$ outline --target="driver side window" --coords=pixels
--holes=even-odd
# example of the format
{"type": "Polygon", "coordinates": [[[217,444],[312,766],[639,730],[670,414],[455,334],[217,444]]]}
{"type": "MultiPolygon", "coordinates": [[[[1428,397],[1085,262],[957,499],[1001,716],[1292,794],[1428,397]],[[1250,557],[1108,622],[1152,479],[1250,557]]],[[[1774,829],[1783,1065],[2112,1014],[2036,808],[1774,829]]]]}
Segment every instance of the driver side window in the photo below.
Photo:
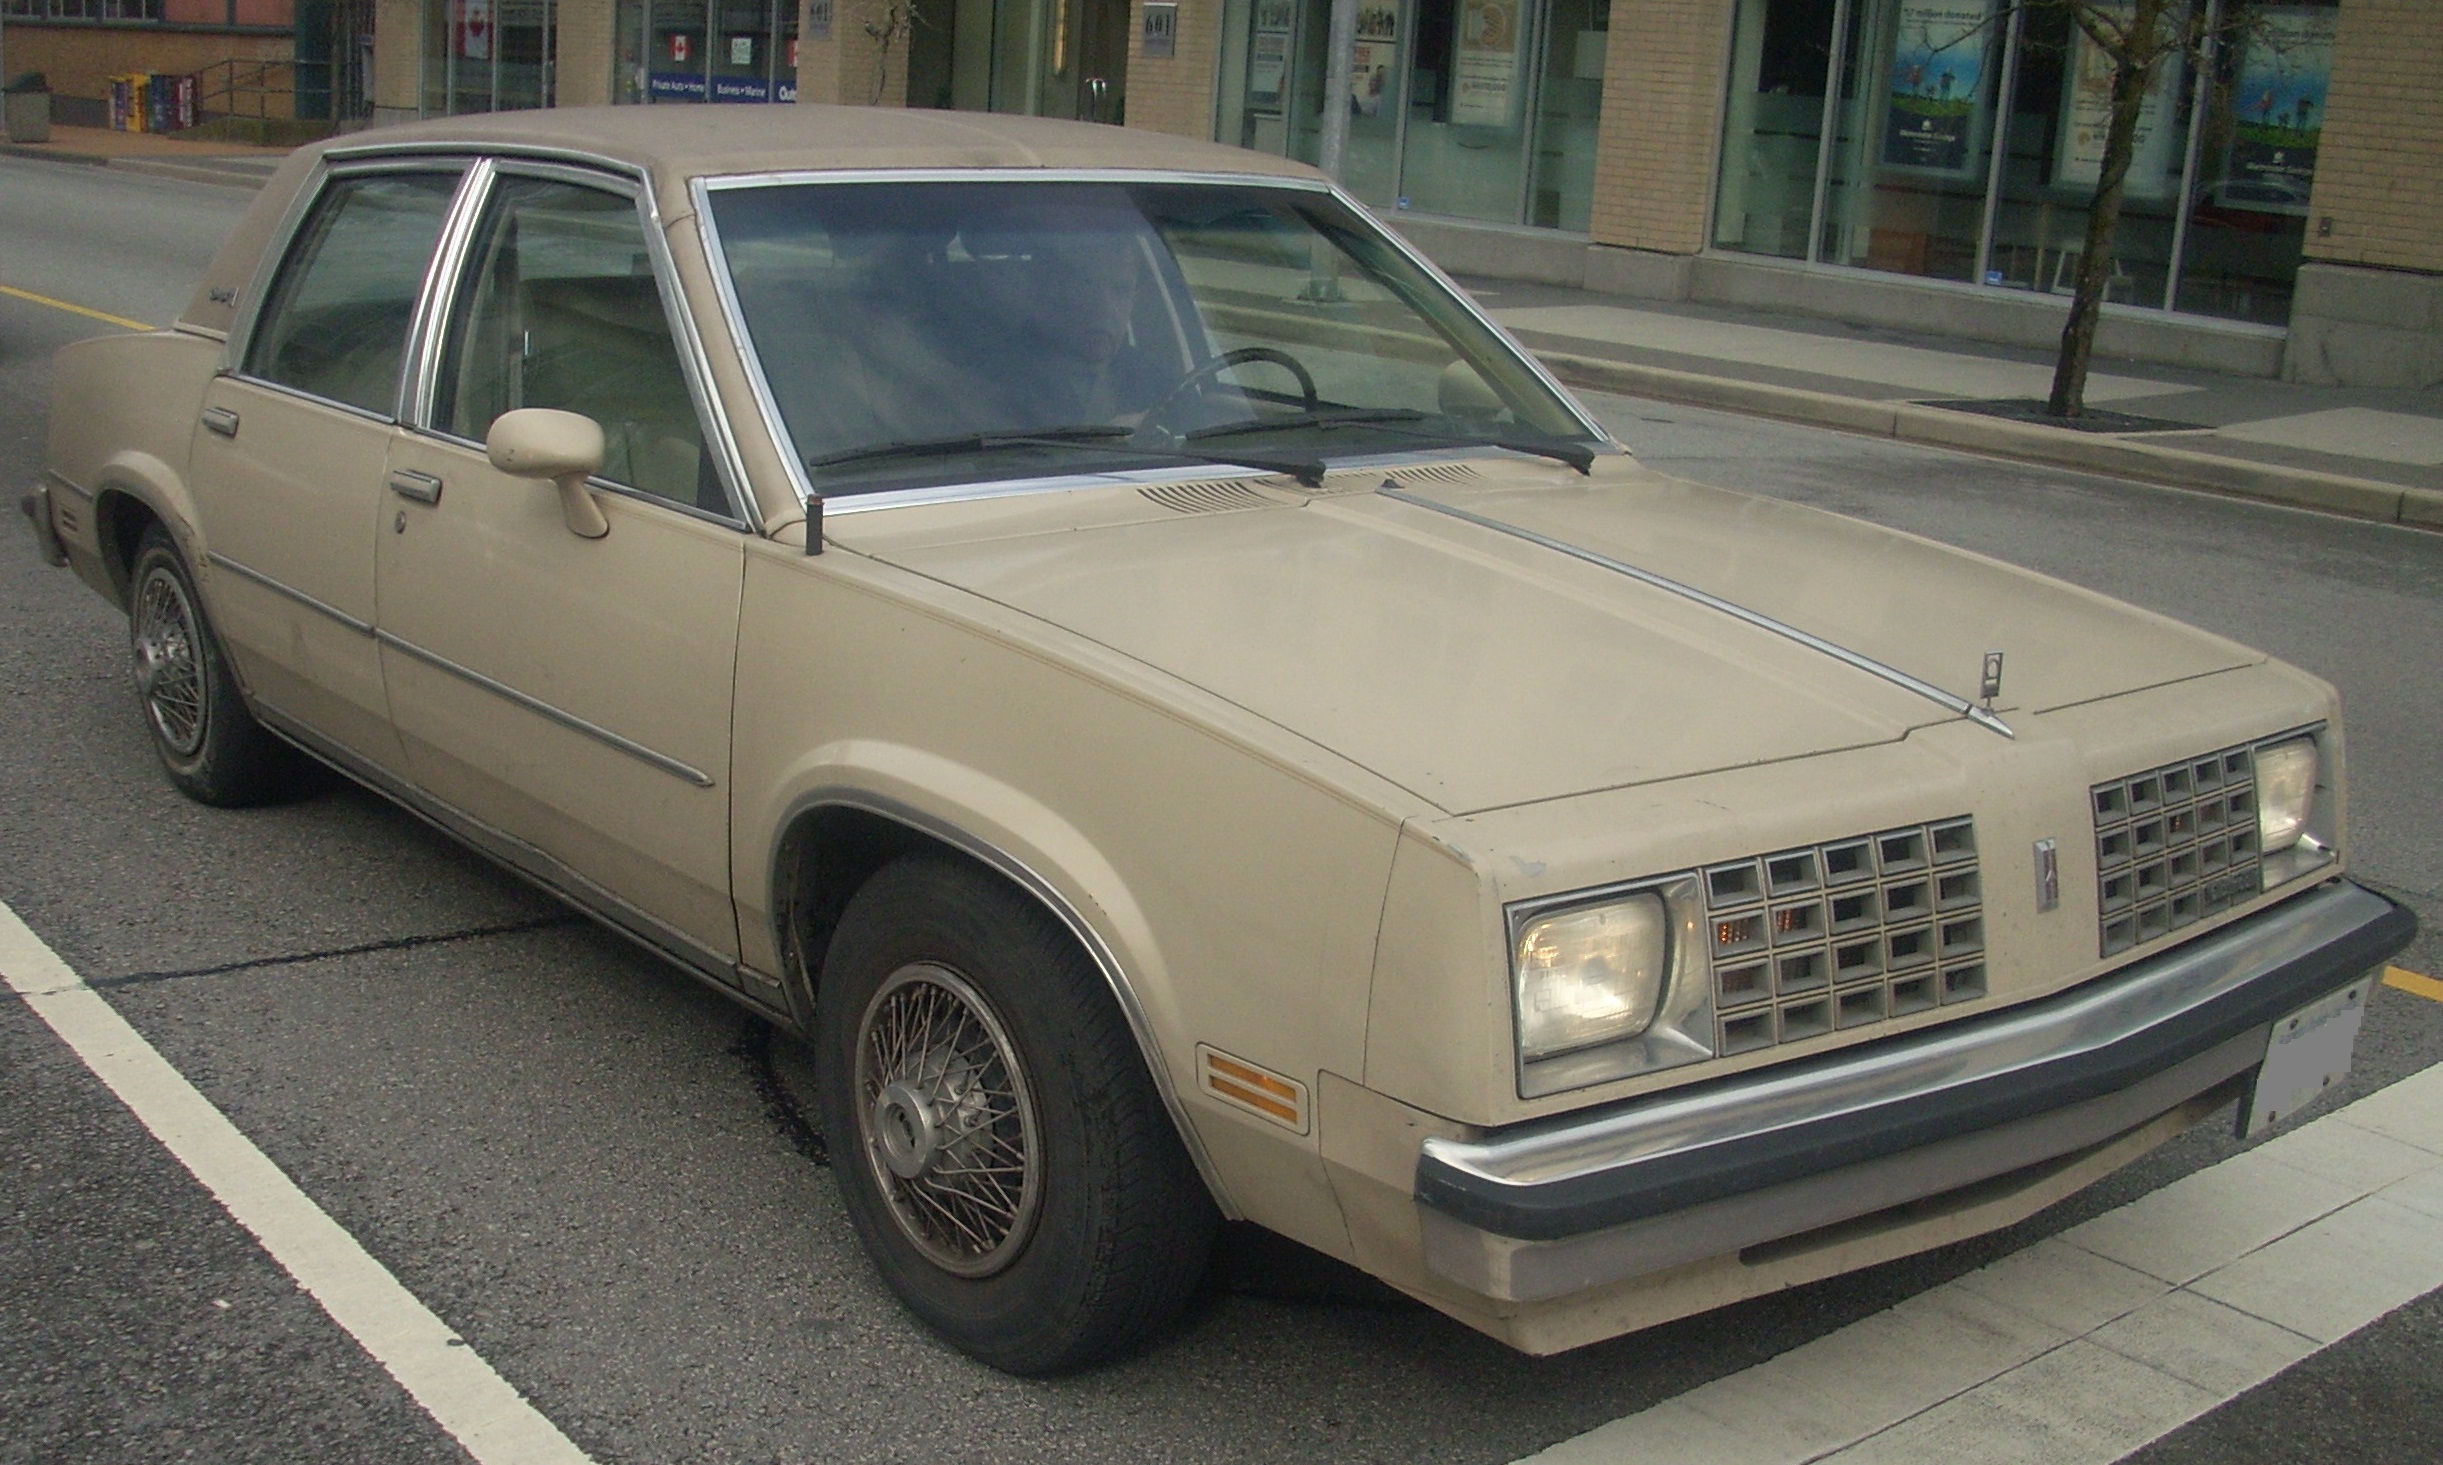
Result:
{"type": "Polygon", "coordinates": [[[481,443],[498,415],[517,408],[546,407],[580,413],[601,423],[607,444],[603,479],[729,518],[734,512],[711,464],[662,303],[636,204],[619,194],[560,181],[510,175],[496,183],[460,283],[442,355],[433,426],[458,437],[481,443]]]}

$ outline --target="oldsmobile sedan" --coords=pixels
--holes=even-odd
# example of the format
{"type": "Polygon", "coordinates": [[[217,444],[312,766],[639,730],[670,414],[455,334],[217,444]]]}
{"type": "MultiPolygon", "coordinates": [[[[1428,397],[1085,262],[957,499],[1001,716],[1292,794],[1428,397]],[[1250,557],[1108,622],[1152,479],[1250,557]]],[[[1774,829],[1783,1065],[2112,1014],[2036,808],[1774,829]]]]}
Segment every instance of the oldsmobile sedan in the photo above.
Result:
{"type": "Polygon", "coordinates": [[[1974,554],[1649,471],[1424,260],[1311,169],[1216,145],[1045,120],[805,107],[553,111],[379,130],[300,150],[269,183],[171,330],[78,343],[60,356],[46,479],[27,502],[45,552],[129,613],[136,698],[170,780],[207,805],[277,799],[308,757],[363,781],[813,1044],[840,1193],[871,1261],[915,1315],[971,1355],[1018,1373],[1070,1370],[1145,1344],[1176,1316],[1225,1217],[1261,1223],[1526,1351],[1551,1352],[1942,1244],[2025,1217],[2223,1109],[2252,1131],[2285,1119],[2346,1069],[2370,970],[2409,941],[2411,917],[2348,880],[2341,718],[2331,687],[2242,646],[1974,554]]]}

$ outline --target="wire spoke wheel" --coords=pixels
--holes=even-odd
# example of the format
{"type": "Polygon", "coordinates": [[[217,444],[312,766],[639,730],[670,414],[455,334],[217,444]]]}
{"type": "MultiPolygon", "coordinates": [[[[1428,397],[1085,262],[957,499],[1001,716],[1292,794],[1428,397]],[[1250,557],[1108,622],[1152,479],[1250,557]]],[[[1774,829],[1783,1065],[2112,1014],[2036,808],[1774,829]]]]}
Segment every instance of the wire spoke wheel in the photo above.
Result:
{"type": "Polygon", "coordinates": [[[1016,1047],[988,1002],[968,981],[944,966],[920,961],[891,972],[865,1006],[855,1043],[855,1091],[860,1147],[901,1233],[931,1263],[957,1276],[980,1279],[1005,1269],[1022,1253],[1033,1231],[1041,1200],[1042,1161],[1035,1108],[1016,1047]]]}
{"type": "Polygon", "coordinates": [[[157,565],[145,574],[138,588],[132,626],[135,679],[148,717],[165,746],[179,758],[192,757],[201,749],[208,729],[208,694],[199,645],[199,619],[185,588],[176,575],[157,565]]]}

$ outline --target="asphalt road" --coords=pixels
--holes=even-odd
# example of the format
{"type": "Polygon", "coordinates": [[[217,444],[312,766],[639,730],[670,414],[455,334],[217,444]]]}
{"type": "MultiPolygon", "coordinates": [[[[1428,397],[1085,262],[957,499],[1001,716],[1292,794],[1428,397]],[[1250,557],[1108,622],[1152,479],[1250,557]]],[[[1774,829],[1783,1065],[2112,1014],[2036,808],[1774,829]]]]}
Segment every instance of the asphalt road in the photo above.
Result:
{"type": "MultiPolygon", "coordinates": [[[[724,1003],[338,780],[285,807],[235,814],[199,809],[172,793],[154,766],[124,674],[124,619],[67,575],[36,563],[11,509],[0,556],[0,895],[300,1186],[598,1461],[1506,1461],[1780,1352],[2235,1152],[2226,1128],[2208,1125],[2078,1198],[1997,1236],[1548,1360],[1525,1359],[1430,1312],[1260,1246],[1237,1246],[1179,1334],[1145,1357],[1077,1379],[1019,1383],[965,1362],[901,1315],[858,1253],[801,1110],[798,1054],[724,1003]]],[[[242,1232],[19,1002],[0,997],[0,1460],[419,1461],[461,1458],[455,1446],[242,1232]]],[[[2443,538],[1676,408],[1611,398],[1597,405],[1649,462],[1689,476],[1801,499],[2027,564],[2264,646],[2339,683],[2350,710],[2354,859],[2361,878],[2415,907],[2427,931],[2404,965],[2443,970],[2443,538]]],[[[142,320],[168,320],[246,197],[234,191],[0,158],[0,283],[142,320]]],[[[2141,1453],[2151,1462],[2422,1460],[2443,1426],[2443,1311],[2431,1295],[2141,1453]]],[[[0,295],[0,479],[13,493],[37,473],[51,351],[105,324],[0,295]]],[[[2351,1095],[2443,1060],[2443,1005],[2379,989],[2361,1042],[2351,1095]]]]}

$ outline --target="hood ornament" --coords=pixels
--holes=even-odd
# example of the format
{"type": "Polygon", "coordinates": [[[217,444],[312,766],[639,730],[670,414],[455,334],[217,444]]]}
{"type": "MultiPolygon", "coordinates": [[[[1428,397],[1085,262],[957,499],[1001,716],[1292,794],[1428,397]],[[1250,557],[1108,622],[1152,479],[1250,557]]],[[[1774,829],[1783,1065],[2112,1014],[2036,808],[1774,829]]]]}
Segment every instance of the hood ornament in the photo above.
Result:
{"type": "Polygon", "coordinates": [[[1986,712],[1991,713],[1994,709],[1994,701],[2001,693],[2004,658],[2004,652],[1997,650],[1984,653],[1980,691],[1980,696],[1986,712]]]}

